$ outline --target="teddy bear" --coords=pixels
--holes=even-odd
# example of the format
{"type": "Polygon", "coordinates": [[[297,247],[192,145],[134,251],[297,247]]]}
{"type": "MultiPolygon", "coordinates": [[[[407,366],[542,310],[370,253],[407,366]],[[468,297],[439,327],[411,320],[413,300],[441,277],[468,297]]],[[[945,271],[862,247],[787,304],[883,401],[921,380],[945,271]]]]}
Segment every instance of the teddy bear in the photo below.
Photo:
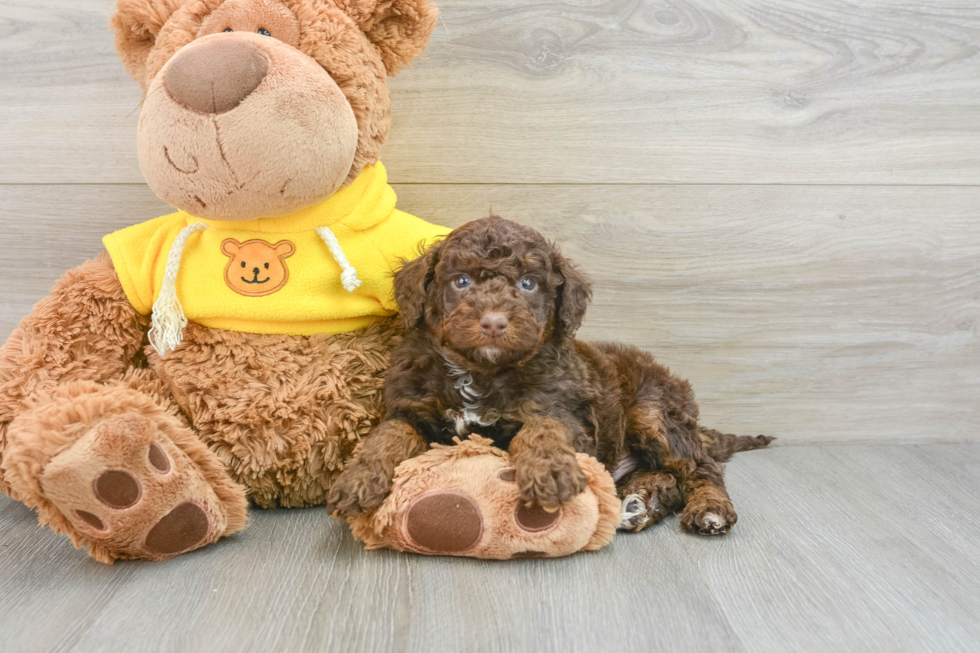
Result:
{"type": "Polygon", "coordinates": [[[140,168],[152,190],[178,211],[105,236],[105,252],[65,274],[0,348],[0,490],[36,509],[42,521],[103,563],[123,558],[161,560],[210,544],[245,527],[248,506],[320,506],[343,463],[379,418],[383,375],[397,332],[392,272],[448,230],[399,211],[378,153],[392,122],[387,77],[396,74],[426,47],[438,13],[429,0],[118,0],[112,21],[119,58],[144,91],[137,141],[140,168]]]}

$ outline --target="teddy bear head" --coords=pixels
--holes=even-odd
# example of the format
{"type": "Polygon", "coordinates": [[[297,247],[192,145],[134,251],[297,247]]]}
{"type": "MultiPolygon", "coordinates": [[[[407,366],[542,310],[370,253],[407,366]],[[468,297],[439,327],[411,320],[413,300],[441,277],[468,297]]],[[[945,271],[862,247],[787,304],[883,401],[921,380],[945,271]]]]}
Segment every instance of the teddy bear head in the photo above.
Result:
{"type": "Polygon", "coordinates": [[[319,203],[356,178],[364,166],[376,162],[391,123],[390,100],[386,77],[395,74],[426,47],[438,13],[429,0],[118,0],[113,20],[117,51],[129,73],[143,86],[144,94],[138,132],[139,163],[148,184],[162,200],[197,217],[224,220],[244,220],[285,215],[319,203]]]}

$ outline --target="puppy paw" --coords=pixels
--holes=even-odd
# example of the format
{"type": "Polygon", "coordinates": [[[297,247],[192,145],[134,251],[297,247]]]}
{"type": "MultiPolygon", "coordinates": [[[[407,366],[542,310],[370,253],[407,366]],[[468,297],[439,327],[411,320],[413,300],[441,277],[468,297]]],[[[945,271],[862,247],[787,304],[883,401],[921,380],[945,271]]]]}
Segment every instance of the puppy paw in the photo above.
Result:
{"type": "Polygon", "coordinates": [[[365,513],[372,512],[381,506],[391,489],[393,482],[393,475],[378,465],[363,461],[353,461],[341,474],[332,486],[327,499],[327,508],[330,514],[336,517],[347,519],[365,513]]]}
{"type": "Polygon", "coordinates": [[[676,479],[673,475],[662,472],[647,472],[634,475],[619,491],[622,502],[622,518],[617,530],[638,532],[656,524],[683,507],[684,503],[676,479]]]}
{"type": "Polygon", "coordinates": [[[616,530],[638,532],[650,524],[651,520],[650,512],[645,499],[639,494],[631,494],[622,499],[621,518],[616,530]]]}
{"type": "Polygon", "coordinates": [[[568,452],[542,451],[533,450],[522,453],[515,461],[517,483],[520,490],[522,500],[528,505],[537,505],[549,512],[557,511],[561,504],[569,501],[575,496],[584,491],[586,487],[586,478],[573,454],[568,452]]]}
{"type": "Polygon", "coordinates": [[[681,526],[686,531],[703,535],[723,535],[731,530],[738,518],[731,502],[714,501],[697,504],[689,504],[681,515],[681,526]]]}

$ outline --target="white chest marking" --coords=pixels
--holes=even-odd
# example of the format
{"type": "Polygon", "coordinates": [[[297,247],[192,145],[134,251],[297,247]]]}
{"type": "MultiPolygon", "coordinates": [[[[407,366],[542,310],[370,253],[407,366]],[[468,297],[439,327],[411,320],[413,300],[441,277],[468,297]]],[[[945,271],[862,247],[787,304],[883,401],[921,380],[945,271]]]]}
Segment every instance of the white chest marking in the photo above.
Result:
{"type": "Polygon", "coordinates": [[[469,434],[471,425],[489,426],[495,423],[497,419],[485,420],[482,416],[482,409],[480,402],[486,395],[475,386],[472,374],[445,359],[449,375],[455,379],[455,387],[459,392],[463,401],[461,410],[448,410],[446,414],[447,418],[454,422],[455,429],[458,435],[463,436],[469,434]]]}

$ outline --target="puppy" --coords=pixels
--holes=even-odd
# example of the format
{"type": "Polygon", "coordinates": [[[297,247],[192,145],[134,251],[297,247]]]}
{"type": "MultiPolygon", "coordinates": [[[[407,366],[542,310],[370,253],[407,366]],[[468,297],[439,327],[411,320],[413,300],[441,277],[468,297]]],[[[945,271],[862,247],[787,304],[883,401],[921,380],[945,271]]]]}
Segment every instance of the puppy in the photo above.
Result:
{"type": "Polygon", "coordinates": [[[646,352],[622,344],[581,342],[574,339],[591,297],[591,283],[559,250],[533,229],[493,216],[462,226],[395,275],[395,293],[408,334],[393,353],[385,384],[386,417],[367,437],[360,452],[337,479],[328,496],[328,509],[337,516],[348,517],[378,508],[389,492],[396,465],[437,443],[448,444],[477,432],[513,454],[522,500],[552,512],[585,488],[585,479],[573,455],[577,450],[595,457],[613,473],[623,504],[621,529],[639,531],[682,509],[681,526],[688,531],[711,535],[727,533],[738,519],[724,484],[722,463],[737,451],[766,447],[772,438],[727,435],[698,425],[698,407],[689,383],[673,375],[646,352]]]}

